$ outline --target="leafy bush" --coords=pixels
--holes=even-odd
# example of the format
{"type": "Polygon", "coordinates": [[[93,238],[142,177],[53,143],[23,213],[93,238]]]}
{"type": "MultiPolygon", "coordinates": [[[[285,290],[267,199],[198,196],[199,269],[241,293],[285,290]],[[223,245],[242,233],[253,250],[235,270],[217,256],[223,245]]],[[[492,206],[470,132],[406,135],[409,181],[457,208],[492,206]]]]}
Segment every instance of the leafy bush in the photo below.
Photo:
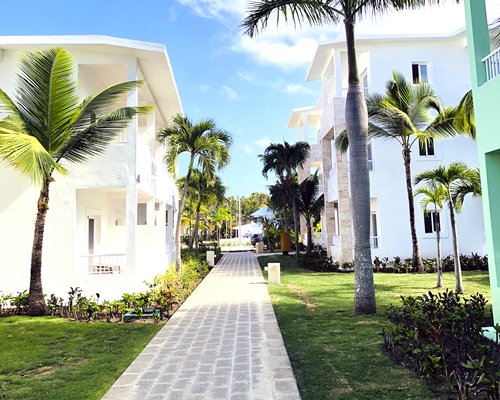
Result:
{"type": "Polygon", "coordinates": [[[29,294],[26,290],[22,292],[18,292],[18,294],[10,297],[10,305],[16,309],[16,314],[20,315],[21,314],[26,312],[27,311],[28,303],[28,298],[29,294]]]}
{"type": "Polygon", "coordinates": [[[332,257],[328,258],[323,256],[321,252],[317,252],[313,251],[310,255],[304,254],[300,255],[297,261],[297,266],[306,269],[313,271],[320,272],[338,272],[340,266],[338,262],[334,261],[332,257]]]}
{"type": "Polygon", "coordinates": [[[402,297],[402,306],[390,306],[387,316],[393,325],[383,331],[385,350],[398,362],[413,369],[420,375],[429,379],[437,386],[443,385],[457,394],[459,399],[500,399],[500,375],[497,371],[500,367],[500,359],[496,344],[486,339],[482,334],[482,328],[489,322],[485,315],[485,306],[487,302],[480,293],[467,298],[449,291],[436,294],[430,293],[416,297],[402,297]]]}

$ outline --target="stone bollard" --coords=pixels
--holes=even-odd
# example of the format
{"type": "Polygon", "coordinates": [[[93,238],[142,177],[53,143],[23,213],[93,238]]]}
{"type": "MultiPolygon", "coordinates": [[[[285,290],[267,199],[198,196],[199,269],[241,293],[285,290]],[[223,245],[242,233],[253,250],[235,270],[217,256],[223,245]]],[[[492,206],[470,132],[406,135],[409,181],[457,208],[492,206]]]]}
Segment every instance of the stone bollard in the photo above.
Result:
{"type": "Polygon", "coordinates": [[[210,268],[214,267],[215,265],[215,252],[213,251],[207,251],[207,256],[206,254],[208,264],[210,268]]]}
{"type": "Polygon", "coordinates": [[[274,285],[280,285],[280,263],[268,263],[268,278],[269,284],[274,285]]]}
{"type": "Polygon", "coordinates": [[[257,243],[256,244],[256,254],[260,254],[264,252],[264,244],[263,242],[259,242],[257,243]]]}

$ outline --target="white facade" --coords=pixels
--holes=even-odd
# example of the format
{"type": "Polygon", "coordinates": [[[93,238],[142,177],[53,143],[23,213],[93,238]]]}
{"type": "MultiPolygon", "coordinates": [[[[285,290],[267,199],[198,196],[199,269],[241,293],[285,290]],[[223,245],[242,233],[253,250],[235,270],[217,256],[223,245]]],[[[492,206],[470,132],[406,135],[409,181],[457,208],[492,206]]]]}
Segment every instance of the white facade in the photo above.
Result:
{"type": "MultiPolygon", "coordinates": [[[[307,81],[322,80],[322,93],[315,106],[293,110],[288,126],[298,128],[299,140],[310,141],[312,150],[311,158],[302,173],[302,180],[316,165],[322,169],[326,211],[322,226],[324,239],[328,246],[329,254],[342,261],[352,259],[353,244],[350,207],[349,164],[348,155],[343,155],[336,151],[333,141],[337,134],[345,128],[344,110],[347,87],[347,60],[344,40],[322,44],[318,48],[307,76],[307,81]]],[[[366,93],[371,92],[384,93],[386,81],[392,78],[392,70],[400,72],[411,82],[415,73],[426,77],[446,106],[456,106],[462,97],[470,88],[470,80],[465,33],[461,31],[445,36],[406,36],[362,37],[357,40],[358,67],[361,81],[366,93]]],[[[411,257],[412,252],[407,195],[401,146],[398,142],[373,139],[369,154],[372,225],[372,256],[387,257],[411,257]]],[[[465,136],[451,139],[436,140],[434,156],[420,155],[418,144],[412,147],[412,175],[455,161],[462,161],[471,166],[479,166],[475,142],[465,136]]],[[[485,241],[482,214],[481,200],[467,197],[463,211],[457,217],[460,252],[466,254],[473,252],[485,255],[485,241]]],[[[435,233],[425,233],[424,213],[417,197],[415,201],[416,223],[420,249],[422,257],[436,257],[435,233]]],[[[442,238],[442,255],[452,254],[451,230],[448,213],[446,209],[441,212],[442,238]]]]}
{"type": "MultiPolygon", "coordinates": [[[[19,52],[60,46],[72,54],[82,97],[102,90],[112,84],[129,80],[144,80],[143,86],[123,97],[121,106],[152,105],[154,110],[133,120],[102,156],[96,157],[83,164],[68,165],[68,174],[64,176],[56,175],[50,187],[50,199],[46,222],[43,248],[42,277],[44,293],[65,296],[71,286],[80,286],[85,294],[100,293],[102,299],[118,298],[124,292],[144,290],[144,280],[150,281],[157,273],[165,271],[174,261],[173,225],[178,196],[173,176],[167,172],[163,162],[164,149],[156,145],[155,136],[159,128],[167,123],[174,114],[183,112],[169,60],[164,45],[99,36],[60,36],[56,37],[0,37],[0,87],[13,95],[19,52]]],[[[10,168],[0,165],[0,184],[4,189],[0,198],[0,245],[2,260],[0,267],[0,291],[10,293],[28,289],[29,283],[31,249],[39,188],[10,168]]]]}

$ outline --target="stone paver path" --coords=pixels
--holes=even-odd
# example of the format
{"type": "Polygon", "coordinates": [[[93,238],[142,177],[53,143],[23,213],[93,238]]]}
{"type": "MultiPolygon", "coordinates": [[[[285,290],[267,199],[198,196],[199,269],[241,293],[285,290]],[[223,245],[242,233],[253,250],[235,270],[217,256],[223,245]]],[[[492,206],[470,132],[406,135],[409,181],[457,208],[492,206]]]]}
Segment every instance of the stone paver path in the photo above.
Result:
{"type": "Polygon", "coordinates": [[[116,382],[105,396],[104,400],[210,399],[248,400],[300,400],[296,382],[256,256],[252,253],[225,254],[220,262],[116,382]]]}

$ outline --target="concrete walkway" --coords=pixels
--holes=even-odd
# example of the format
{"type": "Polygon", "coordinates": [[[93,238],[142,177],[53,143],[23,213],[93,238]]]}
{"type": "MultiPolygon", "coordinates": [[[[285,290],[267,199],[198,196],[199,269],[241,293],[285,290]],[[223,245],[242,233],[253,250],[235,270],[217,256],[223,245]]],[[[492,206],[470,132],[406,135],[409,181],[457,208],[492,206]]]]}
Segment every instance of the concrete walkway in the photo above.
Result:
{"type": "Polygon", "coordinates": [[[296,382],[263,278],[255,255],[251,253],[225,254],[222,261],[217,265],[144,350],[115,383],[104,397],[105,400],[208,399],[249,400],[300,400],[296,382]]]}

